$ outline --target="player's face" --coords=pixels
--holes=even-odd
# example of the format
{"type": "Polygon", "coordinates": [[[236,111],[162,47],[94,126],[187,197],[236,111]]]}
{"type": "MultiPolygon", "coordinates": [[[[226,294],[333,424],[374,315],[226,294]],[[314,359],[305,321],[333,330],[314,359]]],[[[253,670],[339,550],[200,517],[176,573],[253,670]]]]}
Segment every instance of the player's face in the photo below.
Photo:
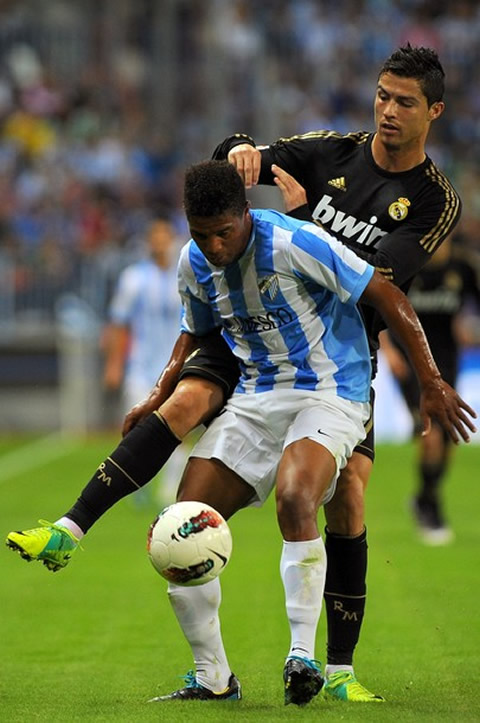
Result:
{"type": "Polygon", "coordinates": [[[171,258],[174,250],[174,231],[171,224],[162,220],[155,220],[151,225],[149,230],[148,239],[152,257],[160,267],[168,267],[171,262],[171,258]]]}
{"type": "Polygon", "coordinates": [[[188,218],[191,236],[209,262],[215,266],[224,267],[238,259],[246,248],[249,240],[252,226],[251,216],[247,207],[241,216],[237,215],[231,212],[226,212],[217,216],[208,217],[192,216],[188,218]]]}
{"type": "Polygon", "coordinates": [[[374,107],[377,136],[387,149],[398,150],[404,148],[408,150],[418,145],[423,147],[428,133],[431,121],[440,115],[444,107],[442,102],[435,103],[429,108],[426,98],[417,79],[400,77],[390,73],[384,73],[379,77],[374,107]]]}

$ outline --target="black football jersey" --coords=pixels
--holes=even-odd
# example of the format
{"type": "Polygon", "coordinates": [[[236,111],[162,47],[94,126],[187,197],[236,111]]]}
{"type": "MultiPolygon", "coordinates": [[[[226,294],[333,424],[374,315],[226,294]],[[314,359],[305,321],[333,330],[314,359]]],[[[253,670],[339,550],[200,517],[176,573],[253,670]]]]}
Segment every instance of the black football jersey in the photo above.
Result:
{"type": "MultiPolygon", "coordinates": [[[[389,279],[405,291],[409,288],[410,282],[456,225],[461,211],[461,203],[458,195],[451,184],[430,158],[409,171],[394,173],[383,170],[374,161],[371,150],[373,133],[356,132],[343,135],[333,131],[322,130],[279,140],[266,147],[258,146],[263,156],[259,184],[274,184],[271,165],[275,164],[287,171],[306,189],[308,208],[298,209],[293,215],[312,219],[371,263],[389,279]]],[[[372,350],[378,349],[378,332],[385,326],[380,316],[369,306],[361,305],[372,350]]],[[[254,141],[247,136],[237,134],[226,139],[215,150],[213,158],[227,158],[228,152],[237,144],[254,141]]]]}

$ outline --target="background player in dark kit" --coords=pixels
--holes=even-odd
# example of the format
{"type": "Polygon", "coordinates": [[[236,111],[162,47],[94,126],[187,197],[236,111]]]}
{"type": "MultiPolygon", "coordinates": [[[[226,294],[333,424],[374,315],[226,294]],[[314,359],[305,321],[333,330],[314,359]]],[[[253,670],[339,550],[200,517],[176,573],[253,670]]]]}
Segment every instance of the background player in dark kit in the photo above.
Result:
{"type": "MultiPolygon", "coordinates": [[[[478,313],[480,309],[480,290],[479,269],[473,266],[463,248],[450,237],[433,256],[431,260],[417,275],[410,288],[409,297],[420,319],[435,359],[444,378],[451,386],[455,386],[462,340],[469,341],[459,316],[467,303],[473,303],[478,313]]],[[[412,510],[422,541],[430,545],[445,545],[453,539],[453,533],[446,520],[443,510],[441,486],[447,473],[452,452],[449,438],[434,421],[430,435],[421,435],[418,388],[412,369],[396,339],[387,330],[381,333],[381,347],[396,378],[413,419],[413,433],[418,439],[419,450],[417,464],[416,492],[412,502],[412,510]]]]}

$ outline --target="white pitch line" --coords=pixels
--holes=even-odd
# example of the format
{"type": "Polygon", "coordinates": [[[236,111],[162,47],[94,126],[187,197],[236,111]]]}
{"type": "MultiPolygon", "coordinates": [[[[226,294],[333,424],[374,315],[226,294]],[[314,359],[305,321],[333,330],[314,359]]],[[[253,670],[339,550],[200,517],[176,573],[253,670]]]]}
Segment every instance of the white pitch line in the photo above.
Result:
{"type": "Polygon", "coordinates": [[[79,447],[82,443],[81,439],[67,438],[56,432],[24,445],[4,455],[0,455],[0,484],[7,481],[20,474],[22,474],[30,470],[37,469],[54,460],[62,457],[68,454],[74,449],[79,447]]]}

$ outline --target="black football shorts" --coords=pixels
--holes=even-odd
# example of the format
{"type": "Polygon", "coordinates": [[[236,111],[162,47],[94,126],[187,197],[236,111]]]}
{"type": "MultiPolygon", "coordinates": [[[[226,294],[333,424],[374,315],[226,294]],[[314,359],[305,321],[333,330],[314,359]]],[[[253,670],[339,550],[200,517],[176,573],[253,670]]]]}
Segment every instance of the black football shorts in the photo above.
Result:
{"type": "Polygon", "coordinates": [[[375,446],[374,423],[374,413],[375,391],[371,386],[370,393],[370,397],[371,413],[369,418],[365,424],[365,439],[355,447],[353,451],[363,455],[374,461],[375,455],[375,446]]]}
{"type": "Polygon", "coordinates": [[[238,382],[240,373],[237,360],[219,331],[217,330],[197,339],[198,345],[187,358],[179,375],[179,380],[188,376],[197,376],[213,382],[222,388],[224,395],[224,403],[231,396],[238,382]]]}

